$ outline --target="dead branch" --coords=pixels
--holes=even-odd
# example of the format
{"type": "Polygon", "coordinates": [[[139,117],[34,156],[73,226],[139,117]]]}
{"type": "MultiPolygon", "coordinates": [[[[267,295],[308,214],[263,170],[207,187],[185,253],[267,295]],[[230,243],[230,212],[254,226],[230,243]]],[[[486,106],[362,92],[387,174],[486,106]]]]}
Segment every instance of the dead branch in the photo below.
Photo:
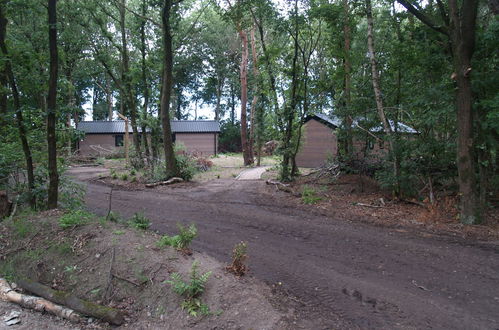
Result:
{"type": "Polygon", "coordinates": [[[64,291],[54,290],[49,287],[33,281],[25,279],[18,280],[18,285],[22,288],[30,292],[57,304],[66,306],[78,312],[95,318],[100,319],[115,325],[120,325],[124,323],[124,314],[119,310],[110,307],[104,306],[88,301],[80,299],[70,293],[64,291]]]}
{"type": "Polygon", "coordinates": [[[273,180],[266,180],[265,183],[273,185],[277,188],[277,190],[283,191],[297,197],[301,196],[301,195],[293,190],[288,184],[273,180]]]}
{"type": "Polygon", "coordinates": [[[113,266],[115,258],[115,249],[113,246],[110,264],[108,279],[106,287],[103,294],[103,301],[107,301],[110,298],[112,290],[113,267],[113,266]]]}
{"type": "Polygon", "coordinates": [[[13,290],[6,280],[0,277],[0,299],[4,301],[9,302],[15,303],[23,307],[31,309],[42,312],[46,311],[47,312],[68,320],[75,322],[79,322],[82,321],[82,317],[73,310],[53,303],[45,299],[33,296],[31,296],[19,293],[13,290]]]}
{"type": "Polygon", "coordinates": [[[152,183],[150,184],[146,184],[145,187],[150,188],[151,188],[162,185],[168,185],[176,183],[179,183],[185,181],[181,178],[178,177],[174,177],[166,181],[152,183]]]}
{"type": "Polygon", "coordinates": [[[353,205],[366,207],[377,208],[383,208],[383,206],[373,205],[361,203],[353,203],[353,205]]]}
{"type": "Polygon", "coordinates": [[[120,276],[114,273],[111,273],[112,277],[113,277],[120,280],[127,282],[136,286],[139,287],[141,286],[141,284],[126,278],[120,276]]]}
{"type": "Polygon", "coordinates": [[[106,220],[109,221],[110,213],[111,215],[112,204],[112,200],[113,186],[111,186],[111,188],[109,196],[108,211],[106,216],[106,220]]]}

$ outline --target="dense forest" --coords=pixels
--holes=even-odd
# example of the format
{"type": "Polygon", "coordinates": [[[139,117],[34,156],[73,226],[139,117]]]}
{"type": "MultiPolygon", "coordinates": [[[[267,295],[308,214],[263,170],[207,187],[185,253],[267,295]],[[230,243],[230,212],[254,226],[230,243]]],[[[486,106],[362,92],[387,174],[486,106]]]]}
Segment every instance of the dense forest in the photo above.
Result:
{"type": "Polygon", "coordinates": [[[9,191],[18,201],[39,209],[70,205],[77,189],[62,173],[76,150],[76,141],[82,137],[77,128],[81,120],[117,120],[116,111],[129,118],[133,133],[133,167],[161,169],[164,178],[181,175],[183,163],[176,159],[169,119],[199,119],[197,109],[201,104],[213,111],[209,118],[222,122],[221,143],[243,150],[245,165],[257,164],[264,142],[279,140],[280,176],[282,181],[291,181],[299,172],[295,160],[300,144],[303,120],[311,113],[326,114],[340,123],[341,152],[338,160],[346,171],[374,173],[378,181],[396,197],[414,197],[433,201],[446,194],[458,195],[461,223],[477,224],[499,188],[499,92],[499,5],[496,0],[363,1],[341,0],[163,0],[0,0],[0,189],[9,191]],[[352,154],[353,136],[369,132],[372,127],[382,127],[382,134],[368,133],[389,145],[387,157],[374,171],[355,160],[352,154]],[[408,140],[398,129],[400,122],[419,132],[408,140]],[[151,131],[152,139],[139,139],[139,132],[151,131]]]}

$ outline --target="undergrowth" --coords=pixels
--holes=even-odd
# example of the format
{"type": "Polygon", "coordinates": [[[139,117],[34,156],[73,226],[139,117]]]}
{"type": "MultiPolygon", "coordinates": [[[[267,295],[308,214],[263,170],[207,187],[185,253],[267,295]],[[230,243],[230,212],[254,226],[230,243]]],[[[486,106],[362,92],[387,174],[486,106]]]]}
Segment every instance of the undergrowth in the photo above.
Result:
{"type": "Polygon", "coordinates": [[[197,229],[194,223],[189,226],[190,227],[185,227],[180,224],[176,224],[179,230],[179,234],[173,236],[163,235],[157,243],[158,247],[170,246],[175,248],[181,250],[189,249],[189,247],[192,241],[197,235],[197,229]]]}
{"type": "Polygon", "coordinates": [[[227,270],[233,273],[237,276],[243,276],[248,271],[248,267],[245,265],[245,261],[247,258],[247,243],[242,241],[242,242],[236,244],[232,252],[232,263],[226,267],[227,270]]]}
{"type": "Polygon", "coordinates": [[[151,224],[150,220],[141,213],[135,213],[133,217],[131,218],[129,222],[132,227],[139,229],[145,230],[149,228],[151,224]]]}
{"type": "Polygon", "coordinates": [[[210,314],[209,307],[200,300],[200,296],[205,292],[205,285],[211,275],[211,272],[207,272],[201,275],[198,271],[198,261],[193,262],[190,274],[189,280],[185,281],[179,273],[173,273],[171,276],[171,280],[165,282],[170,284],[173,291],[174,292],[184,298],[184,300],[181,304],[182,309],[186,310],[190,315],[195,316],[199,314],[206,315],[210,314]]]}
{"type": "Polygon", "coordinates": [[[308,204],[315,204],[322,200],[322,197],[317,195],[317,193],[314,189],[307,186],[304,186],[302,192],[302,199],[303,203],[308,204]]]}
{"type": "Polygon", "coordinates": [[[94,217],[92,214],[82,210],[76,210],[65,214],[59,218],[59,225],[64,229],[78,226],[83,225],[87,223],[94,217]]]}

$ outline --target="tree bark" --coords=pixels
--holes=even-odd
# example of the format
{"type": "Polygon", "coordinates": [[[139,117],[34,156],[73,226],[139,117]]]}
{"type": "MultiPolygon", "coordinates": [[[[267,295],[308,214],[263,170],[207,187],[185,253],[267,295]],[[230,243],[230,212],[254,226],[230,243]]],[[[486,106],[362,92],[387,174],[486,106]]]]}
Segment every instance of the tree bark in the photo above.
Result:
{"type": "Polygon", "coordinates": [[[130,79],[130,69],[126,28],[126,0],[121,0],[119,8],[120,17],[120,21],[122,60],[122,81],[124,90],[124,100],[121,100],[126,104],[129,111],[131,127],[132,125],[134,148],[140,160],[141,158],[141,153],[139,135],[137,124],[137,113],[135,97],[130,79]]]}
{"type": "Polygon", "coordinates": [[[471,63],[474,52],[475,42],[476,21],[478,6],[478,0],[463,0],[460,8],[456,0],[448,0],[449,14],[449,22],[448,26],[443,27],[436,24],[422,12],[405,0],[396,0],[422,22],[431,28],[447,36],[451,44],[455,80],[457,85],[456,96],[457,130],[458,134],[457,143],[457,159],[460,205],[460,221],[465,224],[475,224],[480,218],[480,212],[477,203],[476,177],[474,159],[473,112],[473,101],[471,83],[471,63]]]}
{"type": "Polygon", "coordinates": [[[390,150],[394,158],[394,175],[397,183],[394,192],[397,197],[400,193],[399,185],[400,173],[400,169],[398,165],[399,163],[397,159],[398,157],[394,149],[393,132],[391,126],[386,117],[384,109],[379,72],[378,70],[374,42],[374,25],[373,20],[371,0],[366,0],[367,31],[368,51],[371,65],[372,77],[372,81],[377,109],[378,115],[381,121],[386,135],[389,141],[390,150]]]}
{"type": "Polygon", "coordinates": [[[295,0],[295,25],[294,38],[294,51],[291,72],[292,76],[291,83],[290,103],[285,105],[285,111],[284,115],[285,119],[285,128],[283,134],[283,157],[281,171],[281,181],[291,181],[292,169],[290,171],[290,162],[292,157],[291,142],[293,131],[296,107],[298,102],[297,98],[298,86],[298,53],[299,49],[298,36],[299,32],[298,21],[298,1],[295,0]]]}
{"type": "MultiPolygon", "coordinates": [[[[254,147],[256,127],[254,126],[258,125],[256,121],[257,106],[258,102],[259,84],[259,79],[258,60],[256,48],[255,30],[255,26],[253,26],[250,32],[253,70],[254,85],[253,88],[253,97],[251,107],[250,116],[250,131],[249,148],[253,158],[254,151],[254,147]]],[[[257,160],[257,165],[260,166],[260,156],[257,160]]],[[[260,155],[259,151],[257,155],[260,155]]]]}
{"type": "Polygon", "coordinates": [[[162,20],[164,56],[164,62],[160,108],[162,121],[163,137],[164,148],[166,167],[166,174],[167,178],[179,176],[179,169],[175,157],[173,146],[170,118],[170,101],[172,89],[172,83],[173,77],[172,73],[173,67],[173,56],[172,39],[170,21],[172,6],[172,0],[164,0],[162,11],[162,20]]]}
{"type": "Polygon", "coordinates": [[[343,0],[344,18],[343,26],[344,42],[344,89],[344,103],[345,113],[344,122],[346,129],[346,141],[345,150],[346,154],[350,159],[353,154],[352,120],[350,113],[351,101],[351,61],[350,57],[351,45],[351,36],[350,17],[350,13],[349,0],[343,0]]]}
{"type": "Polygon", "coordinates": [[[253,156],[251,153],[250,147],[248,139],[247,120],[247,77],[248,55],[248,46],[247,33],[240,27],[238,27],[238,31],[241,42],[241,56],[240,71],[241,93],[241,118],[240,122],[241,126],[241,143],[243,152],[244,166],[253,164],[253,156]]]}
{"type": "Polygon", "coordinates": [[[47,130],[48,160],[49,183],[48,192],[48,209],[52,209],[57,208],[58,202],[58,194],[59,178],[57,166],[56,124],[57,118],[56,114],[57,96],[58,64],[57,31],[57,12],[56,10],[57,0],[48,0],[48,7],[49,40],[50,62],[50,66],[49,70],[50,74],[49,79],[49,86],[47,102],[47,130]]]}
{"type": "Polygon", "coordinates": [[[109,307],[100,305],[80,299],[73,295],[67,292],[54,290],[46,286],[39,283],[24,279],[18,281],[19,286],[26,290],[44,298],[57,304],[69,307],[70,308],[85,315],[91,316],[105,321],[115,325],[120,325],[124,323],[124,316],[122,312],[116,309],[109,307]]]}
{"type": "MultiPolygon", "coordinates": [[[[149,88],[147,80],[146,50],[145,25],[145,20],[143,20],[140,27],[141,39],[141,61],[142,71],[143,93],[144,100],[143,107],[143,122],[146,122],[148,117],[149,92],[149,88]]],[[[141,128],[142,140],[144,145],[145,155],[149,161],[150,155],[148,139],[147,130],[147,126],[143,123],[141,128]]],[[[147,13],[147,4],[145,0],[142,0],[142,15],[145,17],[147,13]]]]}
{"type": "Polygon", "coordinates": [[[457,88],[456,93],[457,123],[458,138],[457,141],[457,162],[459,181],[460,209],[460,219],[463,224],[474,224],[480,219],[477,196],[474,157],[473,112],[473,103],[471,79],[471,62],[474,51],[475,39],[476,20],[478,4],[478,0],[464,0],[460,9],[457,0],[449,0],[450,35],[454,60],[453,62],[457,88]]]}
{"type": "Polygon", "coordinates": [[[33,209],[36,205],[36,201],[33,194],[34,184],[34,169],[31,150],[27,137],[27,131],[24,122],[23,115],[20,103],[20,97],[12,68],[12,64],[9,55],[5,40],[6,38],[6,29],[8,21],[5,16],[5,10],[4,6],[5,2],[1,0],[0,5],[0,49],[3,55],[7,59],[5,62],[5,69],[10,87],[12,92],[14,108],[16,115],[16,124],[18,129],[22,147],[26,163],[26,171],[27,171],[29,203],[33,209]]]}

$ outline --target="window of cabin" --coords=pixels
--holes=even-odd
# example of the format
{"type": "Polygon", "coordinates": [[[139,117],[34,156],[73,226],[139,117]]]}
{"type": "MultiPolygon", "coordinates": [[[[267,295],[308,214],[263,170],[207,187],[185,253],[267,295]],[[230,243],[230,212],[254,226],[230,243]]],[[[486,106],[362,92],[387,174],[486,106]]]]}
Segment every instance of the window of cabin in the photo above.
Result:
{"type": "Polygon", "coordinates": [[[115,145],[116,147],[120,147],[123,146],[124,142],[124,136],[122,135],[116,135],[114,136],[115,138],[115,145]]]}

